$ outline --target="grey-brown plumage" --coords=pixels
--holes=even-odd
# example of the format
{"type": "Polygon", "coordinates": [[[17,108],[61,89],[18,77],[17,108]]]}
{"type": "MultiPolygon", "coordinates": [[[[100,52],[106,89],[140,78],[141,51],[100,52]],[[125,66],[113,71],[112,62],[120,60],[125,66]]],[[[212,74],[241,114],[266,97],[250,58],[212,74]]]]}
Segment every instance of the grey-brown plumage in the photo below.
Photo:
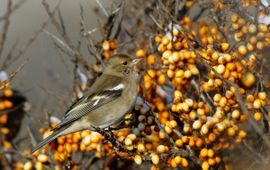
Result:
{"type": "Polygon", "coordinates": [[[68,110],[62,121],[53,129],[54,131],[53,133],[38,144],[32,151],[32,153],[39,149],[48,143],[60,136],[68,134],[82,130],[91,129],[91,127],[104,128],[108,127],[113,124],[121,120],[125,114],[129,112],[132,108],[135,102],[137,95],[137,84],[139,77],[138,70],[135,68],[140,59],[132,59],[126,55],[117,55],[110,58],[103,73],[96,81],[84,96],[72,105],[68,110]]]}

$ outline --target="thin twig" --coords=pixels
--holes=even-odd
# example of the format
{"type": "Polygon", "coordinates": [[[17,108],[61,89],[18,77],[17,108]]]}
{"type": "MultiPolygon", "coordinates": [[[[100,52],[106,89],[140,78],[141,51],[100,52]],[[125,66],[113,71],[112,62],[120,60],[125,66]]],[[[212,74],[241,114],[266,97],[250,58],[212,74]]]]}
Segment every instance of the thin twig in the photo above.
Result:
{"type": "Polygon", "coordinates": [[[10,17],[12,13],[12,9],[11,11],[12,5],[12,0],[9,0],[7,6],[7,10],[5,19],[2,33],[0,39],[0,58],[2,55],[5,44],[8,31],[8,30],[10,23],[10,17]]]}
{"type": "Polygon", "coordinates": [[[97,3],[107,18],[108,16],[109,18],[109,15],[105,8],[99,0],[96,0],[97,3]]]}

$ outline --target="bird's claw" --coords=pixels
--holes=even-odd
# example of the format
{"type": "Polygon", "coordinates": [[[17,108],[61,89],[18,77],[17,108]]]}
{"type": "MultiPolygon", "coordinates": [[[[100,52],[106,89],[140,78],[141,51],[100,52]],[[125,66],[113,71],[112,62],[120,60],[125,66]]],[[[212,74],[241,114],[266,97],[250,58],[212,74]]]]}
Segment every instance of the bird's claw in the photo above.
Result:
{"type": "Polygon", "coordinates": [[[118,151],[122,151],[127,152],[129,151],[124,147],[122,143],[119,142],[112,132],[110,128],[106,129],[108,130],[100,128],[99,127],[91,126],[93,130],[99,133],[104,136],[104,137],[106,140],[111,142],[114,148],[115,147],[118,151]]]}

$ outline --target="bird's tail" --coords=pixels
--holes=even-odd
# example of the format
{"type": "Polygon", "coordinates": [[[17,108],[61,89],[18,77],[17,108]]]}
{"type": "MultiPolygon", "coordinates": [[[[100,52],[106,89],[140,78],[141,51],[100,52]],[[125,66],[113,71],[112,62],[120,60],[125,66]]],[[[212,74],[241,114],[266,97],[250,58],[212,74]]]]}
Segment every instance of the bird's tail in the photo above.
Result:
{"type": "Polygon", "coordinates": [[[54,132],[50,135],[44,139],[39,143],[32,149],[31,153],[33,153],[41,148],[45,145],[49,143],[61,135],[61,133],[60,135],[61,130],[58,130],[54,132]]]}

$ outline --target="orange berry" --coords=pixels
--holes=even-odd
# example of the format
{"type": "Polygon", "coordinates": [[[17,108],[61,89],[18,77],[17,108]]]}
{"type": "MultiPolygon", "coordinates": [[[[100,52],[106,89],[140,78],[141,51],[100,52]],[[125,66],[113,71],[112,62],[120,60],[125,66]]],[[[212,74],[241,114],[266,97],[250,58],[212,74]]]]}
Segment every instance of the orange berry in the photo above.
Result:
{"type": "Polygon", "coordinates": [[[148,55],[147,59],[147,63],[150,65],[154,64],[155,62],[155,56],[151,54],[152,55],[148,55]]]}
{"type": "Polygon", "coordinates": [[[78,151],[79,147],[80,146],[76,143],[72,143],[74,144],[71,144],[71,148],[73,152],[74,152],[78,151]]]}
{"type": "Polygon", "coordinates": [[[244,130],[240,130],[238,135],[240,138],[244,138],[248,135],[247,134],[244,130]]]}
{"type": "Polygon", "coordinates": [[[222,43],[221,46],[222,51],[224,51],[229,50],[227,49],[231,46],[227,43],[222,43]]]}
{"type": "Polygon", "coordinates": [[[184,77],[187,79],[191,77],[192,75],[191,71],[190,70],[186,70],[184,73],[184,77]]]}
{"type": "Polygon", "coordinates": [[[182,160],[181,156],[176,156],[174,159],[176,164],[180,164],[182,161],[182,160]]]}
{"type": "Polygon", "coordinates": [[[189,164],[187,159],[186,158],[182,158],[181,166],[182,165],[184,167],[188,167],[189,164]]]}
{"type": "Polygon", "coordinates": [[[11,132],[10,131],[8,128],[4,127],[1,128],[1,133],[5,135],[7,135],[11,132]]]}
{"type": "Polygon", "coordinates": [[[234,110],[232,113],[232,118],[234,119],[238,119],[240,117],[240,113],[239,110],[234,110]]]}
{"type": "Polygon", "coordinates": [[[242,45],[241,44],[238,48],[238,50],[239,54],[243,56],[247,54],[247,50],[246,46],[242,45]]]}
{"type": "Polygon", "coordinates": [[[183,143],[187,143],[189,140],[190,139],[186,136],[184,136],[180,139],[182,139],[183,143]]]}
{"type": "Polygon", "coordinates": [[[157,148],[157,152],[162,153],[163,153],[167,150],[166,149],[164,145],[159,145],[157,148]]]}
{"type": "Polygon", "coordinates": [[[110,43],[110,48],[112,49],[116,49],[118,46],[118,41],[115,39],[113,39],[109,41],[110,43]]]}
{"type": "Polygon", "coordinates": [[[158,77],[158,81],[160,84],[164,84],[166,80],[166,78],[164,74],[162,74],[158,77]]]}
{"type": "Polygon", "coordinates": [[[182,147],[183,145],[183,141],[181,139],[177,139],[175,143],[177,147],[182,147]]]}
{"type": "Polygon", "coordinates": [[[5,108],[9,108],[13,107],[13,103],[11,101],[7,100],[4,101],[5,108]]]}
{"type": "Polygon", "coordinates": [[[64,147],[66,152],[69,153],[73,152],[72,151],[71,144],[69,143],[65,143],[64,147]]]}
{"type": "Polygon", "coordinates": [[[8,89],[4,90],[4,96],[9,97],[11,97],[13,95],[13,91],[11,89],[8,89]]]}
{"type": "Polygon", "coordinates": [[[64,144],[65,142],[65,136],[60,136],[62,137],[58,137],[57,140],[58,144],[64,144]]]}
{"type": "Polygon", "coordinates": [[[208,164],[211,166],[214,166],[215,164],[215,160],[213,158],[209,158],[208,160],[208,164]]]}
{"type": "Polygon", "coordinates": [[[260,23],[258,26],[259,31],[266,33],[268,32],[268,30],[267,25],[260,23]]]}
{"type": "Polygon", "coordinates": [[[216,164],[219,164],[221,162],[221,158],[217,156],[216,155],[215,160],[216,164]]]}
{"type": "Polygon", "coordinates": [[[140,58],[144,58],[146,55],[146,51],[142,49],[140,49],[136,51],[136,57],[140,58]]]}
{"type": "Polygon", "coordinates": [[[235,132],[234,128],[230,127],[231,128],[228,128],[227,132],[229,136],[234,136],[236,132],[235,132]]]}
{"type": "Polygon", "coordinates": [[[195,142],[191,137],[188,144],[190,147],[194,147],[195,146],[195,142]]]}
{"type": "Polygon", "coordinates": [[[196,140],[196,145],[198,148],[202,147],[203,143],[203,140],[199,138],[199,139],[196,140]]]}
{"type": "Polygon", "coordinates": [[[177,122],[175,120],[171,120],[169,123],[169,127],[171,128],[175,128],[177,126],[177,122]]]}
{"type": "Polygon", "coordinates": [[[184,77],[184,71],[181,69],[177,71],[176,70],[175,77],[182,78],[184,77]]]}
{"type": "Polygon", "coordinates": [[[247,101],[250,102],[254,102],[254,96],[249,94],[248,96],[247,94],[247,101]]]}
{"type": "Polygon", "coordinates": [[[258,121],[260,121],[262,117],[262,114],[259,112],[255,112],[254,115],[254,119],[258,121]]]}
{"type": "Polygon", "coordinates": [[[161,36],[156,36],[155,39],[156,42],[159,43],[160,43],[162,39],[161,36]]]}
{"type": "Polygon", "coordinates": [[[8,120],[8,116],[5,112],[4,114],[0,115],[0,124],[6,124],[6,123],[8,120]]]}
{"type": "Polygon", "coordinates": [[[7,141],[3,141],[2,144],[3,144],[3,148],[7,149],[8,150],[12,148],[12,147],[11,143],[7,141]]]}
{"type": "Polygon", "coordinates": [[[255,84],[256,80],[255,76],[251,72],[247,72],[243,74],[241,78],[241,81],[242,85],[246,87],[246,88],[250,88],[255,84]]]}
{"type": "Polygon", "coordinates": [[[0,110],[4,110],[5,109],[5,105],[3,101],[2,103],[0,100],[0,110]]]}
{"type": "Polygon", "coordinates": [[[204,158],[207,157],[208,152],[207,148],[202,148],[204,149],[201,149],[200,153],[200,157],[204,158]]]}
{"type": "Polygon", "coordinates": [[[170,70],[169,71],[168,69],[167,74],[169,78],[173,78],[174,74],[174,71],[170,70]]]}
{"type": "Polygon", "coordinates": [[[254,50],[254,46],[252,44],[248,43],[247,46],[248,51],[253,51],[254,50]]]}
{"type": "Polygon", "coordinates": [[[170,164],[172,168],[176,168],[177,166],[177,164],[174,158],[172,160],[171,158],[170,164]]]}
{"type": "Polygon", "coordinates": [[[65,150],[63,145],[58,145],[57,148],[57,152],[59,153],[63,153],[64,151],[65,150]]]}
{"type": "Polygon", "coordinates": [[[202,170],[208,170],[209,169],[209,165],[207,161],[204,161],[202,164],[202,170]]]}
{"type": "Polygon", "coordinates": [[[211,158],[214,156],[214,152],[213,149],[208,149],[207,151],[207,155],[210,159],[211,158]]]}
{"type": "Polygon", "coordinates": [[[208,137],[209,141],[213,142],[214,141],[216,140],[216,135],[214,133],[210,133],[208,137]]]}

